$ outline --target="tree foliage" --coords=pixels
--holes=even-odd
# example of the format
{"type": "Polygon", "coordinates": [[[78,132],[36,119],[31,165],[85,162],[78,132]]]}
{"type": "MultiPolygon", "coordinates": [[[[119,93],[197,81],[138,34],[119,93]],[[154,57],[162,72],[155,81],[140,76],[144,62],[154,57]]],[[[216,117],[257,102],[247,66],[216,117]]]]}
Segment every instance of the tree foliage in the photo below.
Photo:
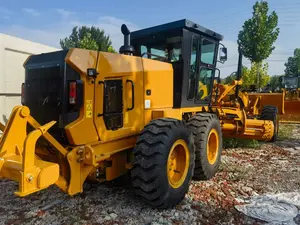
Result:
{"type": "Polygon", "coordinates": [[[111,46],[108,47],[108,52],[117,53],[117,51],[115,51],[115,49],[111,46]]]}
{"type": "Polygon", "coordinates": [[[280,90],[281,85],[280,83],[280,79],[281,75],[275,75],[270,77],[270,82],[269,82],[271,89],[272,92],[274,92],[278,90],[280,90]]]}
{"type": "Polygon", "coordinates": [[[264,86],[265,80],[263,79],[267,78],[260,75],[259,70],[264,67],[260,64],[264,61],[263,60],[267,59],[275,48],[274,43],[277,39],[280,31],[278,27],[278,17],[275,11],[273,11],[268,15],[269,8],[268,6],[268,2],[264,0],[256,1],[253,7],[253,12],[252,18],[245,21],[242,29],[238,35],[238,41],[237,41],[243,55],[250,60],[252,64],[255,63],[257,67],[257,73],[254,77],[256,81],[257,87],[259,89],[264,86]]]}
{"type": "Polygon", "coordinates": [[[273,45],[277,38],[279,34],[278,21],[278,17],[275,11],[268,15],[268,11],[269,9],[267,1],[257,1],[253,7],[253,16],[249,19],[244,22],[243,29],[239,32],[238,37],[238,43],[244,56],[252,62],[259,63],[270,56],[270,55],[275,48],[273,45]]]}
{"type": "Polygon", "coordinates": [[[86,36],[84,36],[80,41],[79,39],[78,47],[81,48],[86,49],[97,50],[98,48],[97,42],[93,39],[92,38],[90,33],[87,33],[86,36]]]}
{"type": "Polygon", "coordinates": [[[77,48],[81,48],[86,49],[103,51],[110,52],[115,52],[115,51],[112,46],[112,42],[109,36],[105,34],[104,30],[100,30],[100,29],[93,26],[91,27],[84,26],[80,27],[75,26],[72,30],[71,34],[60,41],[60,46],[61,44],[62,49],[77,48]]]}
{"type": "Polygon", "coordinates": [[[247,68],[243,70],[243,86],[248,86],[252,85],[256,83],[257,74],[260,74],[260,81],[258,87],[259,88],[261,88],[267,85],[267,84],[270,80],[270,76],[268,74],[268,63],[263,63],[265,64],[253,62],[250,69],[247,68]]]}
{"type": "Polygon", "coordinates": [[[294,53],[293,57],[289,57],[288,60],[287,64],[286,62],[285,65],[286,69],[285,70],[285,75],[288,76],[296,76],[300,75],[300,48],[296,48],[294,51],[294,53]]]}
{"type": "Polygon", "coordinates": [[[231,84],[233,80],[237,79],[236,78],[236,72],[231,73],[229,76],[228,76],[223,79],[222,83],[225,84],[231,84]]]}
{"type": "MultiPolygon", "coordinates": [[[[248,67],[243,66],[242,69],[242,78],[243,82],[242,87],[248,87],[256,83],[256,76],[258,72],[261,74],[261,81],[259,87],[260,88],[266,86],[269,81],[270,81],[270,77],[268,74],[268,63],[262,64],[257,65],[257,63],[253,63],[252,62],[250,70],[248,67]],[[259,68],[259,71],[256,70],[259,68]]],[[[223,82],[225,83],[223,84],[230,84],[235,78],[236,80],[236,73],[232,73],[232,74],[226,77],[223,82]]]]}

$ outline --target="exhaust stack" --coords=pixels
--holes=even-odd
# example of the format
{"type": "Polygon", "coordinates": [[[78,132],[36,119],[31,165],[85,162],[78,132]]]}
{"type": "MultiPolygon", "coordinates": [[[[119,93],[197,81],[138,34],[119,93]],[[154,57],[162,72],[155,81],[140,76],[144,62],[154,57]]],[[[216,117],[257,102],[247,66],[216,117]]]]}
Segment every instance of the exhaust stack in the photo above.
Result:
{"type": "Polygon", "coordinates": [[[130,32],[128,28],[124,23],[121,27],[121,31],[124,36],[124,45],[120,47],[119,52],[120,54],[131,55],[134,53],[134,49],[133,46],[130,45],[130,32]]]}

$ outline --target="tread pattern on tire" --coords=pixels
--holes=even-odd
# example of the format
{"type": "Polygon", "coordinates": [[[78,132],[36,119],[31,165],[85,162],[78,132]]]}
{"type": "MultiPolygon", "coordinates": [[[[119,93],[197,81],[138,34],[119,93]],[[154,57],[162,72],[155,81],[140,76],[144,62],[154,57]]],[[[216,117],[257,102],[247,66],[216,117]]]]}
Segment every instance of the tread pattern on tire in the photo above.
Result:
{"type": "MultiPolygon", "coordinates": [[[[275,106],[271,105],[267,105],[263,107],[261,114],[259,119],[262,120],[269,120],[274,122],[275,124],[273,125],[278,126],[278,124],[276,122],[276,117],[278,113],[278,108],[275,106]]],[[[278,137],[278,133],[277,133],[274,133],[274,134],[271,140],[272,142],[276,141],[278,137]]],[[[278,127],[277,128],[276,127],[277,131],[278,132],[278,127]]]]}
{"type": "MultiPolygon", "coordinates": [[[[208,163],[206,152],[206,147],[208,131],[210,124],[212,124],[214,120],[219,125],[216,128],[219,134],[220,142],[220,147],[222,150],[222,133],[219,120],[215,114],[207,113],[197,113],[194,117],[190,118],[187,124],[188,127],[192,132],[194,136],[195,150],[195,159],[194,180],[208,180],[212,178],[219,167],[220,159],[218,159],[216,164],[213,169],[208,163]]],[[[219,156],[220,158],[221,151],[219,156]]]]}
{"type": "Polygon", "coordinates": [[[131,171],[132,183],[137,195],[143,199],[143,200],[151,206],[157,208],[171,208],[178,204],[184,197],[189,188],[189,183],[192,177],[192,173],[194,169],[194,150],[193,137],[183,121],[167,118],[152,120],[144,129],[141,133],[137,141],[134,151],[134,159],[133,167],[131,171]],[[179,190],[170,188],[167,177],[167,173],[163,173],[166,169],[169,151],[168,146],[172,146],[176,135],[173,133],[177,133],[177,137],[181,136],[189,139],[187,144],[191,147],[190,152],[190,166],[186,181],[179,190]]]}

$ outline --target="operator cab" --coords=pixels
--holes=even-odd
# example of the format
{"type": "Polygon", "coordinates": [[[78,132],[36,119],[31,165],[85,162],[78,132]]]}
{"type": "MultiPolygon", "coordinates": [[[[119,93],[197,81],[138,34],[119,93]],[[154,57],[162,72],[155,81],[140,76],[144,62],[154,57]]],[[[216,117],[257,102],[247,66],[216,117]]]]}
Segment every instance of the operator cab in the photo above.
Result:
{"type": "Polygon", "coordinates": [[[283,88],[289,91],[293,92],[297,91],[298,87],[300,86],[299,83],[299,77],[290,77],[284,76],[282,77],[281,78],[281,84],[282,88],[283,88]]]}
{"type": "MultiPolygon", "coordinates": [[[[199,106],[200,105],[210,105],[212,88],[216,73],[216,66],[218,59],[219,42],[224,38],[221,35],[188,20],[185,19],[161,25],[136,31],[131,33],[131,40],[130,42],[134,49],[134,55],[159,61],[171,63],[174,71],[173,106],[175,108],[199,106]]],[[[220,55],[219,62],[224,63],[227,58],[227,49],[223,46],[220,50],[220,55]]]]}

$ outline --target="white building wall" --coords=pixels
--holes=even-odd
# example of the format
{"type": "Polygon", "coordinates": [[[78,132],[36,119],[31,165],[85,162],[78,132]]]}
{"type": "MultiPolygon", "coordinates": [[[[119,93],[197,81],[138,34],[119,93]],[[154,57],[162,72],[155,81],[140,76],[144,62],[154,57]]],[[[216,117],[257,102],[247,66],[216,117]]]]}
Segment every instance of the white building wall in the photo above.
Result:
{"type": "Polygon", "coordinates": [[[23,64],[30,55],[34,54],[38,54],[55,51],[59,50],[59,49],[37,43],[0,33],[0,122],[6,124],[9,117],[14,106],[21,104],[21,85],[24,81],[25,75],[25,70],[23,64]]]}

